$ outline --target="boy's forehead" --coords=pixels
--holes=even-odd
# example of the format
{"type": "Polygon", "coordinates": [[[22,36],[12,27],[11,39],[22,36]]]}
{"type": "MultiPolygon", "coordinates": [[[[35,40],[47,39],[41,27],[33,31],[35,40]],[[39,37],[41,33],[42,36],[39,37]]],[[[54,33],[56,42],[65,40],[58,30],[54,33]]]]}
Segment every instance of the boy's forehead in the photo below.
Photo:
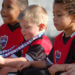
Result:
{"type": "Polygon", "coordinates": [[[8,3],[11,4],[11,3],[16,4],[18,0],[4,0],[3,3],[7,3],[6,4],[8,3]]]}
{"type": "Polygon", "coordinates": [[[61,4],[55,4],[53,8],[53,11],[56,12],[61,12],[65,11],[64,8],[65,7],[61,4]]]}

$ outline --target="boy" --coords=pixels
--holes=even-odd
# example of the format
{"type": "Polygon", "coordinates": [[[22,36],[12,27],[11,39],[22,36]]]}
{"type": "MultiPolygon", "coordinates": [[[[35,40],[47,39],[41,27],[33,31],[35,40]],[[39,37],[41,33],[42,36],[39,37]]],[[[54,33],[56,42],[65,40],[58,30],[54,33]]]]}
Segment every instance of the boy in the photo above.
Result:
{"type": "MultiPolygon", "coordinates": [[[[20,12],[24,10],[28,5],[28,0],[3,0],[2,8],[1,13],[4,23],[0,28],[0,51],[9,50],[10,49],[11,50],[16,49],[14,48],[21,44],[24,40],[24,38],[22,34],[21,33],[20,29],[20,25],[17,19],[18,16],[20,12]]],[[[16,53],[16,55],[14,54],[8,57],[16,57],[16,56],[20,57],[22,55],[21,52],[17,52],[19,53],[16,53]]],[[[2,75],[6,75],[3,73],[7,73],[5,72],[7,69],[8,68],[4,69],[4,72],[0,73],[2,75]]],[[[3,71],[3,69],[0,70],[3,71]]]]}
{"type": "MultiPolygon", "coordinates": [[[[48,15],[45,9],[40,6],[36,5],[32,5],[28,7],[28,9],[27,7],[25,11],[20,14],[19,19],[20,24],[21,28],[21,31],[26,41],[31,39],[32,38],[36,38],[34,37],[38,35],[38,37],[27,47],[25,47],[25,51],[28,47],[28,53],[27,51],[26,56],[27,54],[31,57],[32,57],[33,60],[38,60],[46,58],[44,57],[46,56],[42,56],[44,55],[42,54],[44,50],[47,56],[48,55],[49,55],[50,52],[52,47],[52,44],[48,38],[48,37],[43,34],[43,32],[44,34],[47,27],[48,15]],[[40,38],[39,36],[40,34],[40,38]]],[[[23,55],[25,56],[25,52],[23,55]]]]}
{"type": "Polygon", "coordinates": [[[8,59],[8,58],[5,60],[6,64],[4,65],[14,67],[20,66],[18,65],[22,63],[23,64],[27,61],[32,61],[37,60],[35,61],[40,60],[44,60],[49,53],[50,53],[52,46],[51,42],[50,41],[47,36],[46,36],[43,34],[45,31],[47,27],[48,15],[45,9],[42,7],[38,5],[32,5],[30,6],[29,7],[24,10],[26,11],[23,11],[20,15],[19,20],[21,28],[21,31],[26,41],[31,41],[29,40],[33,39],[32,43],[28,46],[24,47],[26,48],[22,50],[25,50],[23,51],[27,50],[26,55],[24,52],[23,56],[25,56],[25,58],[21,57],[22,58],[16,58],[10,59],[12,58],[8,59]]]}

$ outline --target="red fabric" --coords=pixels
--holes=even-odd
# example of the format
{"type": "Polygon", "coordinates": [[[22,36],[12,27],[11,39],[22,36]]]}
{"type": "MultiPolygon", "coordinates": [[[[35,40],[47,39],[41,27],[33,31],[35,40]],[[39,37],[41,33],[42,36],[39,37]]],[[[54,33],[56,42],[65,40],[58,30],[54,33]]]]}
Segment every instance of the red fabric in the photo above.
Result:
{"type": "Polygon", "coordinates": [[[46,36],[44,36],[40,39],[35,40],[32,44],[24,48],[26,49],[23,50],[24,52],[23,56],[25,56],[26,51],[28,51],[29,47],[33,45],[40,45],[44,48],[46,55],[50,55],[49,54],[52,48],[52,44],[48,37],[46,36]]]}
{"type": "Polygon", "coordinates": [[[8,38],[7,43],[6,43],[4,48],[3,49],[3,50],[11,48],[12,46],[16,46],[15,47],[19,45],[23,42],[24,39],[20,31],[20,27],[16,29],[12,32],[9,28],[8,25],[4,24],[0,27],[0,40],[1,38],[1,37],[5,35],[9,37],[8,38]]]}
{"type": "Polygon", "coordinates": [[[72,41],[74,38],[75,37],[70,38],[67,43],[68,44],[64,44],[63,42],[63,38],[62,37],[63,33],[62,33],[56,37],[54,43],[54,50],[53,54],[54,52],[53,56],[54,58],[53,59],[54,65],[56,63],[60,64],[64,64],[65,61],[69,52],[72,42],[72,41]]]}

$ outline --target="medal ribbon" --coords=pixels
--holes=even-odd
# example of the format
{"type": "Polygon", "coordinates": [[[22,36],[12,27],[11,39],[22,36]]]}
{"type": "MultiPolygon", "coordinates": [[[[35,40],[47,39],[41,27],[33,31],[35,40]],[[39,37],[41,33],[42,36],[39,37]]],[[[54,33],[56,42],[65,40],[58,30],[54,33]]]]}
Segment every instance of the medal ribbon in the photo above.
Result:
{"type": "Polygon", "coordinates": [[[35,39],[40,38],[45,33],[43,32],[40,34],[32,38],[32,39],[30,39],[30,40],[20,45],[20,46],[17,47],[16,49],[13,50],[12,49],[14,48],[14,46],[7,50],[4,51],[0,51],[0,55],[2,55],[3,57],[7,57],[23,49],[23,48],[25,48],[26,46],[30,45],[35,39]],[[11,51],[12,50],[12,51],[11,51]],[[7,53],[6,53],[7,52],[7,53]],[[5,53],[5,54],[4,54],[5,53]]]}

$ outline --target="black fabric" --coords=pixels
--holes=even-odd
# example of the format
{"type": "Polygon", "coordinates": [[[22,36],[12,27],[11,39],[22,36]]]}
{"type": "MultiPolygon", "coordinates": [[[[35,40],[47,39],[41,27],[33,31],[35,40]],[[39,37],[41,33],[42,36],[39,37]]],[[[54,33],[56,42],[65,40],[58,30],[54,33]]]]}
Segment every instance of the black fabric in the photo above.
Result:
{"type": "Polygon", "coordinates": [[[8,72],[8,74],[6,75],[18,75],[18,72],[8,72]]]}
{"type": "Polygon", "coordinates": [[[27,54],[35,60],[39,60],[42,59],[42,60],[46,58],[46,55],[44,49],[41,45],[32,45],[31,47],[30,45],[28,52],[25,54],[27,54]]]}
{"type": "Polygon", "coordinates": [[[17,57],[21,57],[23,55],[21,51],[17,51],[19,52],[14,53],[17,57]]]}
{"type": "Polygon", "coordinates": [[[66,44],[70,38],[71,37],[65,37],[65,35],[64,33],[63,40],[64,44],[66,44]]]}
{"type": "Polygon", "coordinates": [[[46,62],[46,68],[50,68],[52,65],[52,63],[51,65],[47,59],[45,60],[46,62]]]}
{"type": "Polygon", "coordinates": [[[50,74],[46,68],[44,69],[39,69],[31,67],[30,68],[24,69],[20,72],[18,72],[18,75],[50,75],[50,74]]]}
{"type": "Polygon", "coordinates": [[[71,46],[72,50],[72,62],[75,62],[75,37],[72,44],[72,48],[71,46]]]}
{"type": "Polygon", "coordinates": [[[53,63],[53,47],[49,55],[48,56],[48,57],[53,63]]]}
{"type": "Polygon", "coordinates": [[[8,26],[12,32],[21,26],[19,25],[21,24],[17,23],[14,25],[8,24],[8,26]]]}
{"type": "Polygon", "coordinates": [[[73,39],[70,49],[69,54],[68,52],[67,58],[65,62],[66,63],[72,63],[72,61],[75,61],[75,47],[74,49],[75,45],[75,39],[73,39]]]}

